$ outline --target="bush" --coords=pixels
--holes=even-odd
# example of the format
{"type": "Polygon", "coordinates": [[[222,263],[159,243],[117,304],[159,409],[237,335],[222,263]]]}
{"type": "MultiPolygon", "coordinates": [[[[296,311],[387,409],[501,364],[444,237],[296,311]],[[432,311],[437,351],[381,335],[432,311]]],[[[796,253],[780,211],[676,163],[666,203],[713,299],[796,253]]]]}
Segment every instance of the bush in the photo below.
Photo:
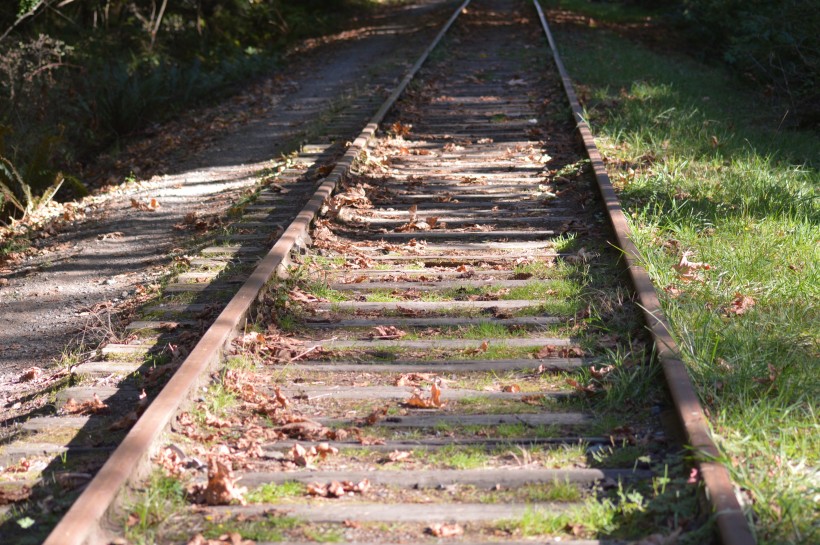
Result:
{"type": "Polygon", "coordinates": [[[820,121],[820,97],[817,90],[817,74],[820,67],[820,39],[817,34],[820,27],[820,12],[815,3],[808,0],[782,0],[775,2],[768,0],[682,0],[682,7],[688,30],[695,42],[710,54],[716,54],[742,74],[763,86],[768,94],[786,98],[790,104],[792,117],[805,126],[817,126],[820,121]]]}
{"type": "MultiPolygon", "coordinates": [[[[368,0],[304,0],[296,3],[283,0],[184,0],[162,3],[151,0],[109,0],[105,2],[61,2],[57,0],[10,0],[0,14],[0,143],[1,153],[22,173],[19,177],[36,193],[54,185],[31,183],[33,171],[27,165],[42,163],[42,142],[60,142],[49,146],[48,172],[71,172],[125,136],[206,98],[211,100],[233,85],[269,69],[275,56],[294,39],[325,32],[344,21],[354,7],[365,5],[368,0]]],[[[0,202],[0,220],[3,206],[9,199],[0,202]]]]}

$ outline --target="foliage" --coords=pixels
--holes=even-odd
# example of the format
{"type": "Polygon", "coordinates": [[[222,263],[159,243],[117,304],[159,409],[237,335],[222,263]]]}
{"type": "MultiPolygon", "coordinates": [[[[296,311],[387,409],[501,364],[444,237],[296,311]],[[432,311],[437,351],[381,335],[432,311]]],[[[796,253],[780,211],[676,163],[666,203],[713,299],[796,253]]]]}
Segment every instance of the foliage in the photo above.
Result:
{"type": "Polygon", "coordinates": [[[683,12],[695,41],[721,54],[723,59],[739,72],[765,86],[769,92],[776,92],[788,98],[795,113],[808,125],[820,124],[820,96],[817,91],[817,75],[820,68],[820,41],[817,31],[820,26],[820,10],[811,2],[803,0],[784,0],[777,2],[766,0],[683,0],[683,12]]]}
{"type": "MultiPolygon", "coordinates": [[[[296,39],[330,30],[354,10],[368,3],[364,0],[310,0],[290,3],[283,0],[184,0],[172,3],[153,0],[111,0],[104,2],[66,2],[58,0],[14,0],[14,7],[0,10],[0,125],[8,126],[4,156],[16,165],[36,197],[52,184],[31,183],[32,170],[19,165],[40,164],[39,150],[45,140],[54,140],[46,160],[49,171],[78,172],[101,151],[106,150],[150,124],[202,100],[214,100],[238,83],[270,69],[285,46],[296,39]]],[[[9,188],[20,198],[20,189],[9,188]]]]}
{"type": "Polygon", "coordinates": [[[735,73],[752,82],[770,99],[785,100],[789,109],[784,119],[785,124],[814,128],[820,125],[820,97],[817,76],[820,71],[820,37],[816,31],[820,26],[820,11],[814,3],[807,0],[783,0],[776,2],[768,0],[600,0],[558,0],[559,4],[609,22],[636,22],[647,17],[673,23],[681,32],[689,48],[704,60],[720,60],[730,65],[735,73]]]}

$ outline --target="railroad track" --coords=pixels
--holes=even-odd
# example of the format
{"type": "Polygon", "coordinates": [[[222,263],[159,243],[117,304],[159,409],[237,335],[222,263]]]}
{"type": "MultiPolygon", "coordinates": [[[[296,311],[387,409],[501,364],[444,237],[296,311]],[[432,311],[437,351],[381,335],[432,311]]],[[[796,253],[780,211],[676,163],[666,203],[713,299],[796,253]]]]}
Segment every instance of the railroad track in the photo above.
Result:
{"type": "MultiPolygon", "coordinates": [[[[636,267],[624,220],[561,63],[547,53],[543,31],[555,51],[540,6],[501,0],[477,1],[460,6],[435,41],[346,151],[339,145],[309,149],[246,209],[236,230],[191,262],[192,269],[166,290],[174,295],[133,326],[129,342],[104,347],[105,360],[78,372],[110,376],[112,386],[61,390],[55,402],[113,406],[123,414],[42,417],[25,424],[31,438],[75,430],[68,456],[108,458],[45,542],[51,544],[97,542],[180,543],[244,539],[260,542],[419,542],[454,537],[465,542],[529,542],[536,537],[612,541],[650,539],[654,542],[708,541],[715,521],[720,540],[728,544],[754,543],[724,468],[712,461],[716,451],[645,272],[636,267]],[[139,407],[140,388],[163,372],[162,352],[179,350],[178,338],[211,313],[214,299],[246,276],[245,281],[147,408],[139,407]],[[115,450],[97,447],[117,420],[127,429],[115,450]],[[247,264],[270,241],[276,241],[257,266],[247,264]],[[567,96],[576,120],[566,121],[567,96]],[[269,233],[243,231],[273,225],[269,233]]],[[[62,479],[85,479],[75,469],[62,479]]]]}

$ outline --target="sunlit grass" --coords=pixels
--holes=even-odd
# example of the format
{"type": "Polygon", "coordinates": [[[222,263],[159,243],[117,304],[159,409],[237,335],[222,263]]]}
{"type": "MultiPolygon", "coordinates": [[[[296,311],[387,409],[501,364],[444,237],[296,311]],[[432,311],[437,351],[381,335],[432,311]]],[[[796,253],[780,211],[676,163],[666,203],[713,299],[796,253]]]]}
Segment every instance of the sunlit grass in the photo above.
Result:
{"type": "Polygon", "coordinates": [[[701,397],[708,408],[717,439],[735,479],[752,500],[760,543],[806,543],[818,541],[817,510],[818,431],[817,404],[820,394],[817,365],[820,360],[820,317],[817,303],[820,293],[820,212],[818,164],[820,141],[815,133],[778,130],[781,114],[772,113],[755,97],[740,89],[719,68],[705,67],[683,57],[673,60],[604,33],[558,34],[566,61],[588,97],[587,113],[629,217],[644,264],[659,289],[672,329],[701,397]],[[689,282],[674,269],[684,251],[692,253],[689,259],[710,265],[689,282]],[[747,296],[754,302],[740,314],[733,312],[734,301],[747,296]],[[597,68],[603,60],[613,69],[602,71],[597,68]]]}

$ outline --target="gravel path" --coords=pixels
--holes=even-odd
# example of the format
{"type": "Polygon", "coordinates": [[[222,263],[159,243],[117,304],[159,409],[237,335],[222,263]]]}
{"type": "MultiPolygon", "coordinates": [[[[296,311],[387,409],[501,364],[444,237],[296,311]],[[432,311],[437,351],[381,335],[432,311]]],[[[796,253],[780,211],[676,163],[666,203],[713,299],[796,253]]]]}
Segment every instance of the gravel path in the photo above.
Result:
{"type": "MultiPolygon", "coordinates": [[[[92,331],[97,338],[109,328],[110,310],[125,305],[143,286],[162,276],[171,260],[172,250],[186,242],[185,233],[173,227],[191,212],[201,215],[222,214],[234,199],[258,180],[260,172],[282,153],[287,153],[311,125],[334,104],[335,98],[355,87],[375,71],[400,77],[406,68],[403,63],[390,61],[393,54],[406,59],[407,50],[418,51],[451,9],[452,2],[429,0],[397,8],[367,23],[367,27],[322,41],[294,60],[266,85],[256,86],[260,92],[270,92],[261,99],[266,106],[234,117],[238,126],[189,159],[148,180],[126,184],[99,198],[86,211],[88,219],[70,230],[38,241],[43,251],[18,265],[0,286],[0,406],[8,406],[10,398],[21,393],[17,378],[27,367],[53,368],[67,347],[92,331]],[[150,212],[132,206],[132,198],[145,204],[156,198],[159,207],[150,212]]],[[[237,108],[247,108],[247,102],[236,100],[237,108]]]]}

